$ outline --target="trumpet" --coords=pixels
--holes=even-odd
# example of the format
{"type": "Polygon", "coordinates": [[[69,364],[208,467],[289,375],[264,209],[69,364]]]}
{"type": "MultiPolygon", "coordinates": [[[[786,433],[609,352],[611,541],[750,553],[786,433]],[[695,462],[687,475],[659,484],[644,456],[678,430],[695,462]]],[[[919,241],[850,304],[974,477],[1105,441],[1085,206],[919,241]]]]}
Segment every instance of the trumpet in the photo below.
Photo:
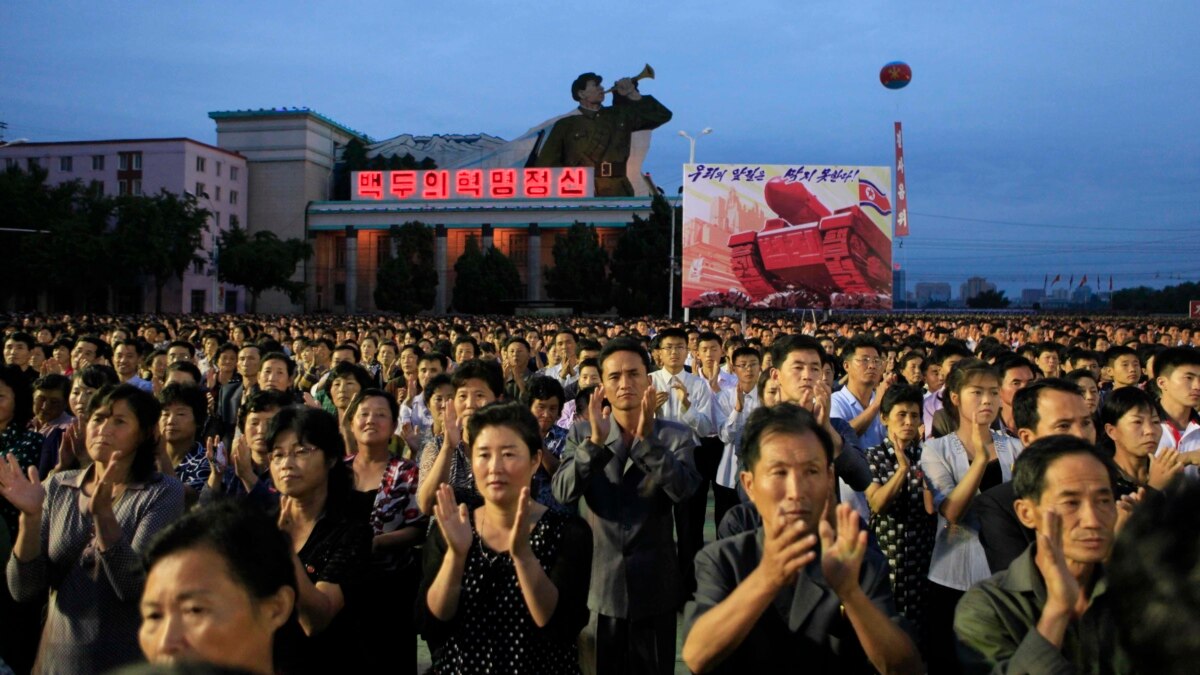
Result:
{"type": "MultiPolygon", "coordinates": [[[[647,63],[639,74],[631,78],[635,83],[643,79],[655,79],[655,72],[652,66],[647,63]]],[[[610,93],[615,90],[615,86],[605,90],[605,93],[610,93]]]]}

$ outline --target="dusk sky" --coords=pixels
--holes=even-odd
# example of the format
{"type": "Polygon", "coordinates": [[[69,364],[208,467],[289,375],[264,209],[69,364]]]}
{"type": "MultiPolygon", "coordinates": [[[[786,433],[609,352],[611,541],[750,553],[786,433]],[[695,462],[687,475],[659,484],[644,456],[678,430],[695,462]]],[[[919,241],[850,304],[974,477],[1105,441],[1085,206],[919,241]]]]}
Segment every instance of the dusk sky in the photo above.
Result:
{"type": "Polygon", "coordinates": [[[593,2],[347,2],[7,2],[0,6],[0,116],[7,140],[52,141],[185,136],[215,144],[209,111],[303,105],[379,140],[403,133],[488,133],[508,139],[573,107],[568,85],[581,71],[596,71],[610,82],[652,63],[658,78],[641,86],[674,111],[674,119],[656,132],[645,168],[672,195],[679,187],[689,145],[676,132],[715,129],[697,144],[697,161],[713,163],[892,165],[891,122],[904,121],[911,232],[894,258],[909,270],[909,288],[919,281],[949,281],[954,289],[970,274],[986,276],[1013,297],[1055,275],[1112,279],[1115,287],[1170,284],[1200,279],[1200,88],[1193,79],[1199,55],[1200,4],[1193,0],[990,3],[960,2],[593,2]],[[879,85],[878,69],[892,59],[909,62],[915,76],[907,89],[892,92],[879,85]]]}

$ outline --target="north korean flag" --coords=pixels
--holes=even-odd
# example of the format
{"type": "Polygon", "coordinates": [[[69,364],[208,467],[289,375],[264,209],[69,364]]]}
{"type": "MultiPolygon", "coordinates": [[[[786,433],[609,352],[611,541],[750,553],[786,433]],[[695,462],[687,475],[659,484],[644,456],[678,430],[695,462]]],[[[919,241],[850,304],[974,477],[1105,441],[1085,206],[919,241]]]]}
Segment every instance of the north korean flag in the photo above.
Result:
{"type": "Polygon", "coordinates": [[[875,210],[882,215],[891,215],[891,204],[886,194],[871,182],[860,177],[859,181],[860,207],[869,207],[875,210]]]}

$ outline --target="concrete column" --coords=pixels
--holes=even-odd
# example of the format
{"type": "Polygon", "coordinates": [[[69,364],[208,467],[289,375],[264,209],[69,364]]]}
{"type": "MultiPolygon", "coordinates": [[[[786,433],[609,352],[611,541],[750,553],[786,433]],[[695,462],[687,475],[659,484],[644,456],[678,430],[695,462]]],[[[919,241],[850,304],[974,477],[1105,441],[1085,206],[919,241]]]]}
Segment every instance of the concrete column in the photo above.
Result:
{"type": "Polygon", "coordinates": [[[480,250],[486,253],[488,249],[493,248],[493,229],[491,225],[486,223],[481,225],[480,232],[481,236],[480,243],[480,250]]]}
{"type": "Polygon", "coordinates": [[[445,314],[447,310],[449,294],[448,283],[448,269],[450,264],[448,260],[448,252],[447,231],[445,225],[437,224],[435,228],[435,261],[437,276],[437,286],[435,300],[434,312],[438,314],[445,314]]]}
{"type": "Polygon", "coordinates": [[[345,231],[345,301],[346,315],[355,313],[357,305],[358,269],[358,243],[357,232],[353,226],[346,226],[345,231]]]}
{"type": "Polygon", "coordinates": [[[529,224],[527,232],[528,241],[527,248],[527,301],[534,302],[542,300],[542,286],[543,280],[541,256],[541,240],[539,224],[535,222],[529,224]]]}

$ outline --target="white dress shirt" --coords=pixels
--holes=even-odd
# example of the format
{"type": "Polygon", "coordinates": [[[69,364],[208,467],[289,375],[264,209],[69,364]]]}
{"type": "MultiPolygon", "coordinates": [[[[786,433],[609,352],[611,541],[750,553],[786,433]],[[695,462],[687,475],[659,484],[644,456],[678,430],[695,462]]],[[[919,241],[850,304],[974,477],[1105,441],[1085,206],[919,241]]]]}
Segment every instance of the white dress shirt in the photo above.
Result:
{"type": "Polygon", "coordinates": [[[732,389],[723,389],[715,398],[713,407],[714,423],[717,429],[717,435],[724,442],[725,446],[718,468],[716,483],[727,488],[736,489],[740,467],[740,448],[742,431],[750,414],[761,405],[756,387],[744,396],[742,412],[735,411],[737,394],[736,386],[732,389]]]}
{"type": "Polygon", "coordinates": [[[691,428],[698,442],[700,438],[714,436],[716,432],[712,416],[712,393],[708,382],[701,377],[681,370],[678,374],[673,376],[664,368],[650,374],[651,380],[658,392],[667,394],[667,399],[657,412],[661,418],[682,423],[691,428]],[[671,386],[673,381],[679,381],[685,388],[690,405],[685,411],[682,404],[683,396],[671,386]]]}

